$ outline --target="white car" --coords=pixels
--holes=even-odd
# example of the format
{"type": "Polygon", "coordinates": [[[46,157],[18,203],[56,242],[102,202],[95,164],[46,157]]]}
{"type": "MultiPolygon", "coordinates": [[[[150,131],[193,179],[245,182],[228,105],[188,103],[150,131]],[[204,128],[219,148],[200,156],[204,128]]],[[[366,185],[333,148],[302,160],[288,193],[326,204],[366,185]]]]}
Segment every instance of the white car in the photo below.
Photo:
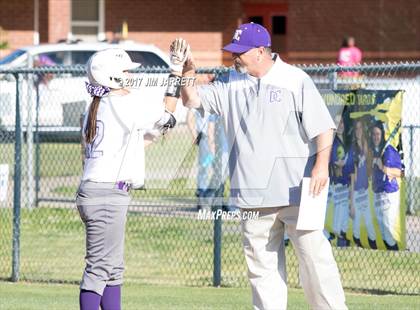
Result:
{"type": "Polygon", "coordinates": [[[0,60],[0,69],[23,68],[32,68],[36,64],[36,60],[45,56],[52,60],[54,65],[68,65],[85,64],[91,55],[97,51],[109,48],[121,48],[127,51],[134,62],[139,62],[144,66],[161,66],[168,67],[169,60],[167,55],[153,45],[139,44],[131,42],[126,42],[121,44],[99,43],[70,43],[48,44],[42,44],[34,46],[28,46],[17,50],[0,60]]]}
{"type": "MultiPolygon", "coordinates": [[[[78,137],[80,116],[92,99],[85,90],[86,75],[82,73],[53,73],[55,74],[29,75],[21,75],[19,92],[22,127],[23,131],[34,131],[37,125],[39,132],[44,133],[43,136],[60,135],[64,132],[69,132],[67,136],[73,140],[78,137]]],[[[45,44],[25,47],[17,50],[0,60],[0,71],[4,70],[56,65],[84,65],[94,52],[108,48],[122,48],[127,51],[134,62],[138,62],[147,67],[156,66],[168,68],[169,61],[168,56],[155,46],[127,42],[121,44],[99,43],[73,43],[45,44]]],[[[12,75],[0,73],[0,129],[4,131],[13,132],[15,127],[16,80],[12,75]]],[[[149,88],[144,92],[145,96],[142,100],[152,100],[161,105],[165,89],[156,84],[153,89],[149,88]]],[[[168,75],[152,74],[155,78],[164,78],[168,75]]],[[[151,74],[147,74],[146,78],[151,78],[151,74]]],[[[134,76],[141,79],[141,74],[134,76]]],[[[145,81],[141,87],[145,87],[145,81]]]]}

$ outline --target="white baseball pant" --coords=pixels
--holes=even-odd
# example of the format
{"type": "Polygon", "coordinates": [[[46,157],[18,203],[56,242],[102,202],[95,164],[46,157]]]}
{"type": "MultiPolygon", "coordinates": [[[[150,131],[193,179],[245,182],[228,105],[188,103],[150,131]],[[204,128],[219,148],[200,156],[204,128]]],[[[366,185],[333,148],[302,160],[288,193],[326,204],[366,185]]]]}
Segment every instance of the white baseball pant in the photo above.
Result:
{"type": "Polygon", "coordinates": [[[339,235],[341,231],[346,232],[348,227],[349,215],[349,186],[340,184],[335,184],[333,196],[334,204],[333,231],[339,235]]]}
{"type": "Polygon", "coordinates": [[[353,235],[360,240],[361,221],[363,216],[364,221],[367,231],[369,239],[373,241],[376,240],[376,234],[374,228],[373,221],[370,208],[369,203],[368,189],[354,190],[353,200],[353,204],[355,208],[355,214],[353,224],[353,235]]]}
{"type": "Polygon", "coordinates": [[[375,211],[378,223],[383,239],[388,245],[392,246],[396,244],[393,232],[395,231],[395,225],[398,219],[399,214],[400,198],[400,191],[398,191],[391,193],[382,192],[378,193],[374,193],[374,201],[375,211]]]}
{"type": "Polygon", "coordinates": [[[248,209],[243,210],[259,212],[259,218],[242,221],[243,244],[245,256],[248,268],[248,275],[252,290],[254,310],[272,310],[287,309],[287,281],[285,262],[284,234],[285,230],[292,243],[298,258],[300,283],[303,287],[306,299],[312,309],[347,309],[345,302],[345,297],[341,283],[338,269],[332,251],[330,243],[325,237],[322,230],[310,231],[304,231],[296,230],[299,207],[283,207],[248,209]]]}

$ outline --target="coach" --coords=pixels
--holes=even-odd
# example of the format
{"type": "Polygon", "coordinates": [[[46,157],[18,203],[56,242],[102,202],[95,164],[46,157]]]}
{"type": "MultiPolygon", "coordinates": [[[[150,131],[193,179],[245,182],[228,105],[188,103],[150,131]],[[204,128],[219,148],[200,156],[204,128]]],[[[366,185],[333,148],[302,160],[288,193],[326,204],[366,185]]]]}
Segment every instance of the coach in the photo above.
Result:
{"type": "MultiPolygon", "coordinates": [[[[231,198],[241,210],[259,211],[258,219],[242,220],[243,245],[253,297],[254,309],[287,309],[287,291],[284,242],[283,238],[286,231],[298,256],[300,281],[304,289],[305,296],[312,309],[346,309],[345,300],[338,269],[329,243],[321,230],[309,231],[296,230],[301,183],[304,176],[311,177],[311,190],[315,196],[326,186],[328,178],[328,163],[335,125],[323,100],[310,77],[301,70],[282,61],[278,55],[271,53],[271,40],[268,31],[257,23],[242,24],[235,32],[232,42],[222,49],[231,53],[235,69],[220,77],[211,84],[199,87],[189,86],[182,88],[182,97],[185,106],[204,110],[220,115],[223,120],[230,148],[229,169],[231,180],[231,198]]],[[[184,76],[195,76],[194,60],[190,54],[184,66],[184,76]]],[[[175,46],[188,46],[184,39],[177,39],[175,46]]],[[[178,53],[190,53],[189,48],[183,48],[178,53]]]]}

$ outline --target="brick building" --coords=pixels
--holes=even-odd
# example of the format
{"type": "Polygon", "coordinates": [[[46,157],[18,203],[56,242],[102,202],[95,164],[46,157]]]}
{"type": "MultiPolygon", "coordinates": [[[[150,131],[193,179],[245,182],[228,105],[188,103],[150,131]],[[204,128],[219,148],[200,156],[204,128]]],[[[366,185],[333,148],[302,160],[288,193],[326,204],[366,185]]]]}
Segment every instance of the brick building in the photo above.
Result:
{"type": "Polygon", "coordinates": [[[297,63],[334,62],[342,40],[345,35],[355,36],[358,46],[364,51],[364,61],[420,60],[420,5],[418,0],[244,0],[202,0],[198,1],[188,0],[24,0],[15,1],[0,0],[0,42],[8,42],[9,50],[40,42],[56,42],[61,39],[71,38],[81,38],[85,40],[96,40],[111,39],[115,32],[120,31],[122,23],[126,20],[128,27],[128,39],[144,43],[152,43],[166,51],[171,40],[179,35],[186,38],[190,43],[200,66],[216,65],[229,62],[229,55],[224,55],[220,50],[222,46],[230,41],[233,31],[239,23],[250,21],[260,22],[269,29],[273,37],[273,48],[289,61],[297,63]]]}

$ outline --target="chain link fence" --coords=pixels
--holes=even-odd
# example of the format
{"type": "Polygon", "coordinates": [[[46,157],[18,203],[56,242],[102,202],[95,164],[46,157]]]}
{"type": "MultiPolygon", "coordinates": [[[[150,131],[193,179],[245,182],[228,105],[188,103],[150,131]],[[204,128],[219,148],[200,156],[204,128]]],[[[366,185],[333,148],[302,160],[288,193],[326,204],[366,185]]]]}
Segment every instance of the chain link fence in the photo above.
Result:
{"type": "MultiPolygon", "coordinates": [[[[0,279],[77,283],[81,278],[84,265],[84,229],[74,204],[76,192],[82,170],[79,117],[91,100],[84,89],[85,68],[76,66],[0,71],[0,255],[0,279]]],[[[125,281],[147,284],[191,285],[196,286],[220,285],[236,287],[247,286],[246,266],[242,251],[239,219],[201,219],[197,207],[201,205],[201,196],[197,190],[199,167],[206,160],[200,161],[200,147],[188,123],[187,111],[181,108],[177,111],[178,125],[174,130],[146,149],[146,190],[134,191],[126,228],[125,281]]],[[[320,90],[363,88],[381,90],[404,90],[402,121],[407,213],[405,229],[407,246],[405,251],[370,250],[356,247],[333,248],[346,289],[407,294],[420,294],[420,198],[420,63],[398,63],[392,64],[375,64],[344,68],[333,66],[305,66],[301,67],[313,78],[320,90]]],[[[290,244],[286,250],[289,285],[299,287],[297,260],[290,244]]],[[[153,67],[137,71],[136,76],[151,81],[167,76],[168,69],[153,67]]],[[[229,185],[227,181],[223,186],[216,186],[217,192],[225,192],[225,199],[213,201],[213,210],[230,209],[227,202],[229,185]]],[[[224,73],[228,68],[211,68],[198,71],[203,75],[224,73]]],[[[222,152],[216,152],[213,169],[220,169],[222,152]]],[[[163,86],[156,85],[154,94],[163,93],[163,86]]]]}

